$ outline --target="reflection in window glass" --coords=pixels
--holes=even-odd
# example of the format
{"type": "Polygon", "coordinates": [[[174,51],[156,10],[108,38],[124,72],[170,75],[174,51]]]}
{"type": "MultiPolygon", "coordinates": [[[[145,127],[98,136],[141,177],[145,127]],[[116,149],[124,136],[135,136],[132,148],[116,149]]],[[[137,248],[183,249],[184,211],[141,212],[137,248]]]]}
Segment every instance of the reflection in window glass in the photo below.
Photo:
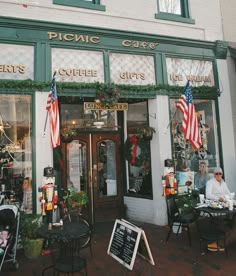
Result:
{"type": "Polygon", "coordinates": [[[32,161],[31,138],[31,97],[26,95],[2,95],[0,97],[0,171],[1,175],[0,180],[1,184],[4,189],[9,192],[6,196],[21,202],[24,198],[23,206],[28,213],[32,212],[32,161]],[[26,179],[25,183],[23,188],[23,180],[26,179]]]}
{"type": "Polygon", "coordinates": [[[171,113],[173,118],[172,123],[173,151],[173,156],[175,163],[175,167],[177,178],[179,182],[179,188],[183,191],[187,189],[186,185],[190,185],[192,188],[196,188],[205,193],[205,186],[207,181],[213,174],[214,167],[219,166],[219,155],[216,125],[216,119],[215,114],[214,101],[210,100],[195,100],[194,102],[199,122],[202,142],[202,147],[195,152],[187,140],[184,139],[182,129],[181,131],[182,119],[182,114],[176,107],[177,100],[171,99],[171,113]]]}
{"type": "Polygon", "coordinates": [[[181,0],[159,0],[159,8],[160,12],[170,13],[175,14],[181,15],[181,0]]]}
{"type": "Polygon", "coordinates": [[[60,113],[61,123],[62,129],[67,130],[74,130],[76,134],[79,130],[81,128],[104,128],[102,127],[113,129],[115,130],[117,127],[117,113],[116,111],[108,110],[84,110],[83,105],[84,104],[61,104],[60,107],[60,113]]]}
{"type": "Polygon", "coordinates": [[[126,154],[128,154],[130,160],[132,158],[135,140],[133,140],[134,137],[138,137],[137,142],[137,147],[135,151],[135,163],[128,161],[129,183],[128,194],[141,197],[152,198],[152,186],[151,165],[150,142],[145,140],[140,136],[139,131],[140,128],[145,127],[149,125],[148,116],[147,102],[143,102],[139,103],[135,103],[129,104],[129,109],[127,113],[127,131],[128,135],[126,143],[126,154]]]}
{"type": "Polygon", "coordinates": [[[99,142],[97,146],[98,162],[97,166],[98,170],[98,175],[99,195],[100,197],[107,196],[113,196],[117,195],[117,186],[116,165],[116,146],[114,142],[110,140],[102,140],[104,141],[99,142]]]}
{"type": "Polygon", "coordinates": [[[76,191],[86,191],[87,187],[86,188],[87,178],[87,157],[86,159],[87,153],[87,148],[86,144],[82,142],[77,140],[73,140],[72,142],[67,144],[67,177],[68,175],[67,183],[67,187],[74,187],[76,191]]]}

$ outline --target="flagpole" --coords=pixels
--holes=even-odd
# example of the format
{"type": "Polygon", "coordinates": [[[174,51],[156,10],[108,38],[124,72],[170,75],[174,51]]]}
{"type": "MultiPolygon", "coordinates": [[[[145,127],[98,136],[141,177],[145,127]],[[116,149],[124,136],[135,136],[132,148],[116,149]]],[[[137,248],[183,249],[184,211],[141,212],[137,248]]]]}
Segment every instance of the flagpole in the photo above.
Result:
{"type": "Polygon", "coordinates": [[[176,114],[177,110],[177,107],[169,122],[166,128],[166,132],[167,131],[172,121],[176,114]]]}
{"type": "MultiPolygon", "coordinates": [[[[47,109],[47,114],[46,115],[44,127],[43,136],[47,135],[46,134],[46,128],[48,117],[48,113],[49,113],[47,109]]],[[[51,81],[51,88],[52,86],[53,78],[54,78],[57,72],[56,69],[53,74],[53,77],[51,81]]]]}
{"type": "Polygon", "coordinates": [[[48,110],[46,116],[45,121],[43,134],[45,137],[46,133],[46,128],[48,117],[48,110]]]}

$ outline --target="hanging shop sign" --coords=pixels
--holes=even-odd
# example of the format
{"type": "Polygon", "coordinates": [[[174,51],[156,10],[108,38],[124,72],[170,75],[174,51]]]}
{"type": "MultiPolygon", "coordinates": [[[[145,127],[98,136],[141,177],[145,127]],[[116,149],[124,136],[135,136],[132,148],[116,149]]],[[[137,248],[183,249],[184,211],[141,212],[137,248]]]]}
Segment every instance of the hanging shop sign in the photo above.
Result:
{"type": "Polygon", "coordinates": [[[99,102],[84,102],[84,110],[108,110],[123,111],[127,111],[128,109],[128,103],[116,103],[109,106],[106,105],[106,104],[99,102]]]}

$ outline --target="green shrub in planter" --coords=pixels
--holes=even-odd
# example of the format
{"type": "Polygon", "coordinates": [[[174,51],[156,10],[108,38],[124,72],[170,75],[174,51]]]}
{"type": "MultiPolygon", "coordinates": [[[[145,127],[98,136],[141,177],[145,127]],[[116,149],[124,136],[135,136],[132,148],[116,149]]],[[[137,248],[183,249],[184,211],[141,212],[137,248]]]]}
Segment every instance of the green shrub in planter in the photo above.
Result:
{"type": "Polygon", "coordinates": [[[25,255],[29,258],[36,258],[41,254],[43,243],[43,239],[38,236],[37,232],[39,228],[42,224],[42,218],[40,215],[30,214],[26,214],[22,212],[21,214],[20,223],[20,229],[19,229],[23,247],[25,255]]]}

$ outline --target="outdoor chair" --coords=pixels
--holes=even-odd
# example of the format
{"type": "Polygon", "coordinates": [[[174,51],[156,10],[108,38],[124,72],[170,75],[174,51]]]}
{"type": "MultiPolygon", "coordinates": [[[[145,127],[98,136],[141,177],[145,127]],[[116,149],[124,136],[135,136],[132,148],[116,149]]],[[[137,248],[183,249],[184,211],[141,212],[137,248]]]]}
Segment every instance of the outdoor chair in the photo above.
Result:
{"type": "Polygon", "coordinates": [[[167,243],[173,230],[173,226],[176,225],[178,225],[178,229],[176,233],[176,235],[178,235],[180,231],[181,227],[186,229],[187,231],[189,242],[190,248],[191,246],[191,238],[190,229],[189,225],[193,223],[197,218],[198,213],[197,215],[194,211],[185,214],[181,214],[179,210],[176,202],[174,197],[172,196],[173,197],[166,198],[167,208],[168,221],[169,229],[166,239],[166,241],[167,243]]]}
{"type": "Polygon", "coordinates": [[[222,251],[220,245],[223,246],[223,250],[228,257],[228,253],[226,239],[226,231],[225,231],[219,227],[221,226],[218,222],[222,221],[223,224],[223,220],[220,220],[219,221],[219,217],[213,216],[209,211],[205,210],[201,210],[200,212],[199,210],[199,216],[197,220],[196,221],[197,231],[199,236],[200,246],[200,252],[203,256],[208,246],[208,244],[216,242],[217,246],[216,251],[222,251]],[[224,244],[219,244],[220,242],[224,244]],[[204,250],[205,247],[205,251],[204,250]]]}
{"type": "Polygon", "coordinates": [[[80,251],[81,247],[79,238],[75,240],[66,241],[68,240],[66,240],[60,241],[59,248],[59,256],[56,258],[55,263],[53,267],[54,272],[58,272],[57,273],[58,276],[60,273],[64,274],[62,275],[71,273],[73,276],[73,273],[82,272],[84,271],[84,274],[87,275],[87,268],[86,259],[80,256],[80,251]]]}

